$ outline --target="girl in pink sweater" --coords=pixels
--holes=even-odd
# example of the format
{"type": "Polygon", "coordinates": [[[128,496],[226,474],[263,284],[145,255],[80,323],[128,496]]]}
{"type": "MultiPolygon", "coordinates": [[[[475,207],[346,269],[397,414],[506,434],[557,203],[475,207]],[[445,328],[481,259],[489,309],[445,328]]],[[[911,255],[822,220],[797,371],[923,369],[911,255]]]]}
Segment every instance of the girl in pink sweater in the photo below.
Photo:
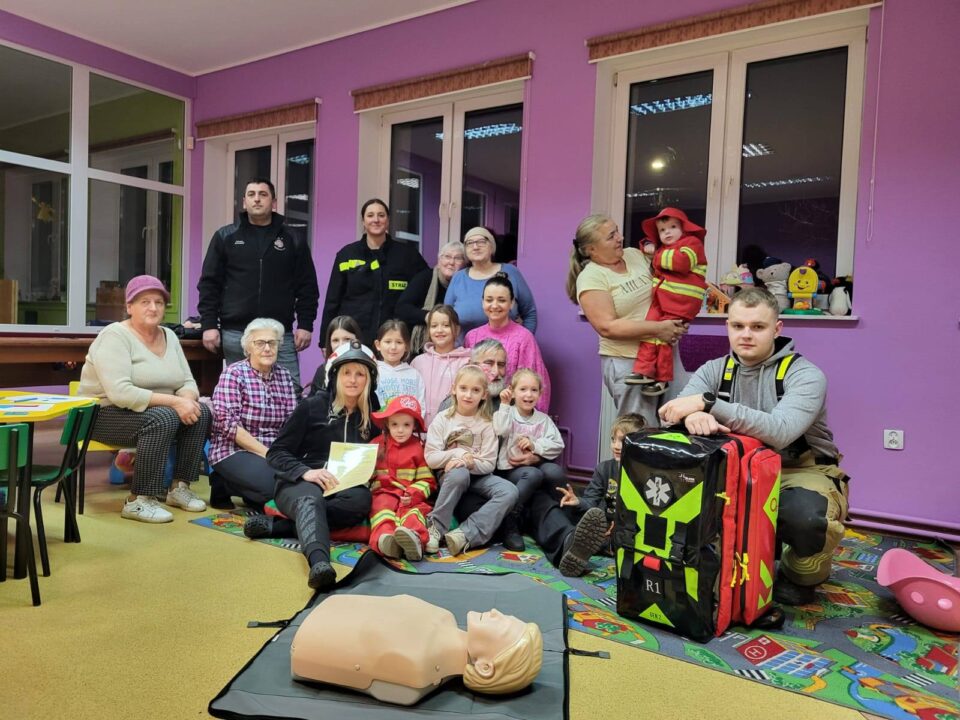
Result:
{"type": "Polygon", "coordinates": [[[482,302],[484,312],[488,319],[488,323],[468,332],[465,338],[465,347],[472,347],[484,339],[492,338],[500,342],[506,350],[507,358],[505,380],[509,381],[515,371],[520,368],[528,368],[539,374],[543,380],[542,392],[536,408],[545,413],[549,411],[550,391],[550,381],[548,372],[533,334],[521,325],[511,320],[509,315],[514,299],[514,290],[506,273],[498,273],[487,281],[484,287],[482,302]]]}
{"type": "Polygon", "coordinates": [[[434,307],[427,315],[426,324],[429,342],[425,344],[423,353],[412,360],[410,365],[419,372],[423,379],[425,388],[424,418],[428,426],[436,415],[443,400],[450,395],[454,377],[459,369],[468,363],[470,358],[470,350],[456,345],[460,332],[459,317],[452,306],[441,304],[434,307]]]}

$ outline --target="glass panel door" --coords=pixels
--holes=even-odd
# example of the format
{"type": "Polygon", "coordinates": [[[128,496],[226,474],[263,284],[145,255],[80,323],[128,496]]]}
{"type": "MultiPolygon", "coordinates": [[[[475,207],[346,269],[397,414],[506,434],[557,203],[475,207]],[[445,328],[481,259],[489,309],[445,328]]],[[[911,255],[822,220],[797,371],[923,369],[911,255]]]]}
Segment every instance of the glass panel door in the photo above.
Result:
{"type": "Polygon", "coordinates": [[[234,158],[233,189],[233,222],[238,221],[243,208],[242,200],[247,182],[253,177],[276,177],[273,171],[274,165],[273,154],[276,143],[236,150],[233,154],[234,158]]]}
{"type": "Polygon", "coordinates": [[[818,261],[821,270],[831,277],[836,274],[842,152],[848,51],[846,47],[747,64],[744,110],[737,243],[737,263],[747,262],[752,269],[760,267],[765,256],[777,257],[796,266],[813,257],[818,261]]]}
{"type": "Polygon", "coordinates": [[[634,83],[630,86],[623,234],[626,244],[638,248],[643,236],[641,225],[643,220],[656,214],[662,207],[671,206],[682,208],[693,222],[705,226],[706,218],[714,70],[698,72],[634,83]]]}
{"type": "Polygon", "coordinates": [[[393,125],[391,129],[389,175],[389,196],[387,200],[391,210],[391,233],[394,237],[417,243],[425,257],[431,257],[425,245],[437,250],[440,233],[440,214],[443,191],[443,172],[444,118],[440,116],[393,125]]]}
{"type": "Polygon", "coordinates": [[[511,262],[517,260],[517,229],[506,224],[510,216],[506,208],[519,208],[522,132],[522,104],[465,112],[463,123],[463,152],[459,237],[473,226],[485,226],[497,236],[496,261],[511,262]]]}
{"type": "Polygon", "coordinates": [[[277,189],[279,195],[278,210],[284,214],[287,226],[292,232],[297,233],[309,243],[312,223],[312,202],[314,138],[292,141],[285,144],[282,192],[279,185],[277,189]]]}

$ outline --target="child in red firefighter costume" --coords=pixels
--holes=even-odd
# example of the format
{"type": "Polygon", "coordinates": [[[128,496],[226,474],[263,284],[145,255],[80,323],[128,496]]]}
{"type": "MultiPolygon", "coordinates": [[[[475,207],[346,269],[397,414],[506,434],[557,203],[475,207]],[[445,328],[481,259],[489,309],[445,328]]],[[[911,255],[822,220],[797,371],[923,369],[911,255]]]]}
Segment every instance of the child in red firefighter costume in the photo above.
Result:
{"type": "Polygon", "coordinates": [[[432,509],[427,500],[438,486],[424,457],[423,446],[419,433],[426,432],[419,402],[412,395],[400,395],[392,399],[383,411],[370,414],[376,425],[384,430],[377,440],[379,447],[375,474],[371,488],[372,494],[370,547],[383,556],[395,559],[402,557],[415,561],[423,559],[423,545],[427,542],[426,514],[432,509]]]}
{"type": "MultiPolygon", "coordinates": [[[[652,255],[653,273],[655,277],[653,295],[646,317],[646,321],[675,320],[690,321],[700,312],[705,294],[707,262],[703,242],[706,230],[690,221],[682,210],[670,207],[662,209],[657,216],[644,220],[642,226],[645,236],[643,243],[644,254],[652,255]]],[[[644,385],[640,392],[645,395],[656,396],[664,393],[673,377],[673,347],[657,338],[640,341],[633,374],[624,379],[625,384],[644,385]]]]}

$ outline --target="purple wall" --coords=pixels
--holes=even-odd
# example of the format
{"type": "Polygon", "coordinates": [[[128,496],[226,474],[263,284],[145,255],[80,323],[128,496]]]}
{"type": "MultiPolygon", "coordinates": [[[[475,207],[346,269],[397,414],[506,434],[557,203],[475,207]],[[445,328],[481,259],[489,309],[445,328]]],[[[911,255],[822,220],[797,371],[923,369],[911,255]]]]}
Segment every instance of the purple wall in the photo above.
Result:
{"type": "MultiPolygon", "coordinates": [[[[960,384],[953,378],[959,352],[956,243],[949,231],[960,185],[955,166],[960,153],[960,79],[954,69],[960,66],[960,4],[952,0],[886,0],[881,43],[881,10],[872,10],[863,126],[855,268],[858,324],[788,324],[786,333],[796,338],[802,352],[822,367],[830,379],[830,419],[852,477],[852,504],[858,511],[912,518],[960,531],[960,484],[948,453],[952,419],[960,402],[960,384]],[[898,452],[882,450],[882,429],[903,428],[906,450],[898,452]],[[876,181],[870,222],[869,193],[876,139],[876,181]],[[925,293],[917,293],[913,279],[922,271],[925,293]],[[906,264],[916,269],[904,279],[895,271],[906,264]]],[[[572,388],[567,395],[556,394],[555,409],[573,433],[572,461],[587,466],[595,456],[599,387],[595,334],[576,314],[563,292],[570,238],[579,219],[590,210],[595,69],[586,62],[585,37],[742,4],[742,0],[684,0],[669,6],[618,0],[599,0],[588,6],[578,2],[483,0],[467,5],[196,79],[196,92],[173,91],[195,96],[194,118],[202,119],[322,96],[317,132],[315,260],[323,284],[337,248],[357,237],[358,120],[352,111],[351,89],[532,50],[536,53],[534,76],[525,89],[524,178],[519,264],[534,292],[541,310],[538,337],[557,387],[572,388]]],[[[169,89],[188,87],[193,80],[160,69],[119,61],[122,55],[67,37],[75,58],[169,89]]],[[[190,286],[196,286],[202,242],[202,145],[191,159],[190,286]]],[[[20,24],[11,31],[2,14],[0,37],[63,54],[61,34],[20,24]]],[[[694,332],[722,335],[721,323],[707,319],[694,332]]],[[[320,357],[313,351],[304,359],[305,374],[311,373],[320,357]]]]}
{"type": "Polygon", "coordinates": [[[195,97],[196,79],[138,58],[44,26],[0,9],[0,39],[97,69],[191,99],[195,97]]]}

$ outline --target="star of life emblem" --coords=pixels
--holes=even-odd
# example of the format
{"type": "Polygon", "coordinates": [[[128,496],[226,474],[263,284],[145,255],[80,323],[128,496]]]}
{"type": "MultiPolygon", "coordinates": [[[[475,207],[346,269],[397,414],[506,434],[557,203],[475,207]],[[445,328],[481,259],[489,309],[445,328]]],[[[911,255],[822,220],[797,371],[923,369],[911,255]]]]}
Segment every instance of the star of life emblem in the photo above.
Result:
{"type": "Polygon", "coordinates": [[[648,501],[655,507],[661,507],[669,503],[672,498],[672,487],[660,477],[657,476],[649,479],[646,483],[644,494],[648,501]]]}

